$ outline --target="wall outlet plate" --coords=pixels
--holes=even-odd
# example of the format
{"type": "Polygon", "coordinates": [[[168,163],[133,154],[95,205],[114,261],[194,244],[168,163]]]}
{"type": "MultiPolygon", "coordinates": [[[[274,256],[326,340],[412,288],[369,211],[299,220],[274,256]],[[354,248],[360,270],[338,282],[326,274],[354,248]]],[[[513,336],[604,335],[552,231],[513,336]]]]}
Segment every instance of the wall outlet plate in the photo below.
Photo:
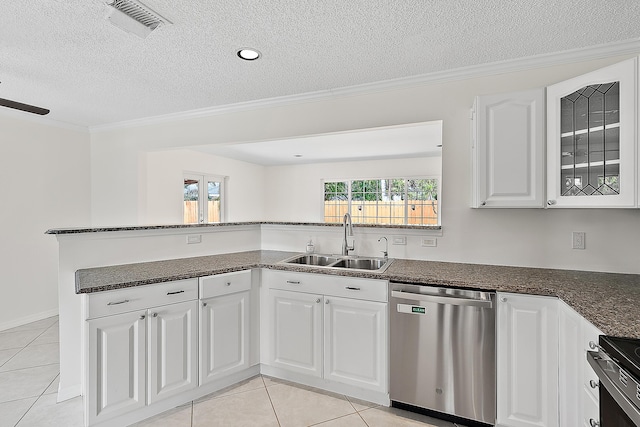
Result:
{"type": "Polygon", "coordinates": [[[201,243],[202,236],[200,235],[187,235],[186,242],[188,244],[194,244],[201,243]]]}
{"type": "Polygon", "coordinates": [[[406,236],[393,236],[392,239],[392,244],[395,245],[406,245],[407,243],[407,241],[406,236]]]}
{"type": "Polygon", "coordinates": [[[421,246],[424,247],[436,247],[437,245],[437,239],[435,238],[422,238],[421,241],[421,246]]]}
{"type": "Polygon", "coordinates": [[[584,250],[585,248],[585,243],[586,233],[584,232],[572,232],[572,249],[579,249],[584,250]]]}

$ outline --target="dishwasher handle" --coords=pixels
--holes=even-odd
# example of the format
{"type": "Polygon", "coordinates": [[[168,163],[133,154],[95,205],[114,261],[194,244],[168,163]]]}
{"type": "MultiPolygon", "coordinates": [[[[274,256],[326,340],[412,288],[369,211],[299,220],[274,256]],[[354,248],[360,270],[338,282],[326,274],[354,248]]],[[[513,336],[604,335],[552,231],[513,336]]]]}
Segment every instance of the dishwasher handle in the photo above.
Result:
{"type": "Polygon", "coordinates": [[[390,296],[397,298],[423,302],[428,303],[432,303],[452,305],[487,308],[492,308],[493,304],[491,300],[483,300],[467,298],[443,296],[438,296],[413,293],[401,291],[392,291],[390,296]]]}

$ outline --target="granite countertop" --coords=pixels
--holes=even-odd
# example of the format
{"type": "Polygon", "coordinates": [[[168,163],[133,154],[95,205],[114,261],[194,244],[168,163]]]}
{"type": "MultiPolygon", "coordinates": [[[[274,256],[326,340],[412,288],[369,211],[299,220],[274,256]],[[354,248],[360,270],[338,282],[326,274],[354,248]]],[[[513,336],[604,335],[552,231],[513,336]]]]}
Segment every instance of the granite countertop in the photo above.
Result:
{"type": "MultiPolygon", "coordinates": [[[[196,224],[178,224],[156,225],[128,226],[104,227],[85,227],[73,228],[51,229],[47,230],[44,234],[58,235],[111,232],[128,231],[155,230],[186,229],[199,229],[254,225],[278,225],[301,226],[334,227],[342,227],[342,223],[308,222],[263,221],[249,221],[247,222],[232,222],[218,223],[196,224]]],[[[384,224],[353,224],[353,228],[371,228],[423,230],[441,230],[441,226],[427,225],[406,225],[384,224]]]]}
{"type": "Polygon", "coordinates": [[[299,265],[277,264],[296,253],[276,251],[252,251],[236,253],[84,269],[76,271],[76,293],[88,293],[244,270],[250,268],[263,268],[380,279],[426,285],[439,285],[463,288],[559,297],[570,306],[606,334],[640,339],[640,275],[484,265],[396,259],[383,274],[359,271],[331,269],[299,265]]]}

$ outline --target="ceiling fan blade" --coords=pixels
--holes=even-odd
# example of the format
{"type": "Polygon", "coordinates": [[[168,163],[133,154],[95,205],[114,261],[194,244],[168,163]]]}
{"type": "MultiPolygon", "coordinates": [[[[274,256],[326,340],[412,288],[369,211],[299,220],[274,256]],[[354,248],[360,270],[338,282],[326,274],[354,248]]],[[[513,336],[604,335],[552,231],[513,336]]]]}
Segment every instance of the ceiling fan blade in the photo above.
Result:
{"type": "Polygon", "coordinates": [[[10,100],[6,99],[0,98],[0,106],[2,106],[27,112],[40,115],[44,115],[49,114],[50,110],[30,105],[10,100]]]}

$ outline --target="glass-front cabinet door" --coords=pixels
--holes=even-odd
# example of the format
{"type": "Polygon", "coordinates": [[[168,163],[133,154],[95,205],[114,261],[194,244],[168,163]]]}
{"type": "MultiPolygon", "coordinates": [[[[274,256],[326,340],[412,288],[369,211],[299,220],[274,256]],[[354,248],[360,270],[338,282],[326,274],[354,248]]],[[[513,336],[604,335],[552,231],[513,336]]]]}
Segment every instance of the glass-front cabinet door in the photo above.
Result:
{"type": "Polygon", "coordinates": [[[547,207],[634,207],[636,203],[636,150],[637,112],[636,108],[637,92],[637,57],[554,85],[547,87],[547,207]]]}

